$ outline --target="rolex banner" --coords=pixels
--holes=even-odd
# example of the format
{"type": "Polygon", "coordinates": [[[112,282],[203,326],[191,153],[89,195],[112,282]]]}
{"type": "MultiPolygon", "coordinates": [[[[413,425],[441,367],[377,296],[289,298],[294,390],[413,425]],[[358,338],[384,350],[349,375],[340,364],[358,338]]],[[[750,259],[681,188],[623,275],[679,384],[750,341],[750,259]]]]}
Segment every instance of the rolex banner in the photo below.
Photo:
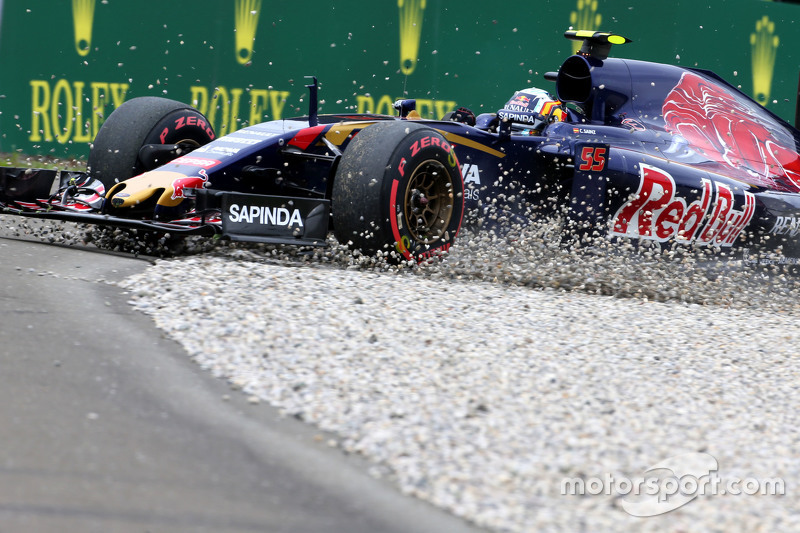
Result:
{"type": "Polygon", "coordinates": [[[613,31],[634,41],[614,48],[611,55],[711,69],[784,118],[793,123],[800,62],[800,5],[753,0],[725,0],[650,2],[627,0],[540,0],[522,3],[431,0],[412,0],[275,2],[268,0],[196,0],[189,2],[102,0],[0,0],[0,152],[83,156],[106,116],[125,100],[139,96],[161,96],[190,103],[206,115],[219,135],[251,123],[306,114],[308,107],[307,76],[316,76],[320,83],[320,112],[393,112],[392,103],[399,98],[417,98],[417,109],[425,118],[437,118],[460,105],[479,113],[497,111],[515,90],[535,86],[554,91],[553,84],[542,79],[545,72],[554,71],[579,45],[562,37],[567,28],[613,31]]]}

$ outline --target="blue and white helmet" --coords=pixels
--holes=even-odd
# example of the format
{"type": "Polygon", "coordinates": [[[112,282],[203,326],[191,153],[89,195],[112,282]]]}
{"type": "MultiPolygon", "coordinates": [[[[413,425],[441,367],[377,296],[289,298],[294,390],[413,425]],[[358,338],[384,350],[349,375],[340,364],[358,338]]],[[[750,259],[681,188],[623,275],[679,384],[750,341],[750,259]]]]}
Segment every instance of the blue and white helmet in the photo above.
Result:
{"type": "Polygon", "coordinates": [[[528,88],[516,92],[498,113],[499,119],[511,121],[513,130],[523,130],[532,134],[538,134],[548,122],[565,120],[566,115],[562,103],[551,96],[547,91],[537,88],[528,88]]]}

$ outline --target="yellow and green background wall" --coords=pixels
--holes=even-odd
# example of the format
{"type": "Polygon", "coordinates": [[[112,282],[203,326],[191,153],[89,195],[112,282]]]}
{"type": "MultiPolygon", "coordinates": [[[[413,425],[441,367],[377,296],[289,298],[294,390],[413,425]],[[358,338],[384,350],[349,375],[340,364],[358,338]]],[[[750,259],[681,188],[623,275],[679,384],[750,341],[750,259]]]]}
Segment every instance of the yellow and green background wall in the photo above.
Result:
{"type": "Polygon", "coordinates": [[[0,0],[0,152],[84,156],[105,117],[124,100],[139,96],[161,96],[193,104],[210,119],[219,135],[251,123],[306,114],[308,76],[319,77],[321,112],[392,112],[391,104],[398,98],[416,98],[421,115],[435,119],[457,106],[468,106],[477,113],[498,110],[516,89],[535,86],[553,90],[542,74],[556,70],[579,44],[562,37],[568,28],[610,31],[629,37],[634,42],[614,49],[611,55],[711,69],[793,124],[800,71],[800,5],[762,0],[672,0],[666,3],[641,0],[533,0],[526,2],[490,2],[471,0],[355,0],[278,2],[273,0],[194,0],[187,2],[152,0],[0,0]]]}

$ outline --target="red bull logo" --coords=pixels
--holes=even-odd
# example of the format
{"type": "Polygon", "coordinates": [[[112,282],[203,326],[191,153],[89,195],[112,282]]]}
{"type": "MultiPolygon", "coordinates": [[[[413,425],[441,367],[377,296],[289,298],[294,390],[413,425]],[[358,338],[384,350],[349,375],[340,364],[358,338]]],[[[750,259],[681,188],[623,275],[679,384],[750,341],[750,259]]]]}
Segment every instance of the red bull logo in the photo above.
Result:
{"type": "Polygon", "coordinates": [[[529,105],[531,100],[529,96],[523,95],[518,95],[510,102],[511,104],[518,105],[525,107],[529,105]]]}
{"type": "Polygon", "coordinates": [[[175,179],[172,183],[173,192],[171,196],[171,200],[186,198],[185,193],[185,189],[197,189],[206,187],[208,183],[209,178],[206,171],[204,169],[200,169],[197,176],[188,176],[175,179]]]}
{"type": "Polygon", "coordinates": [[[753,217],[755,210],[755,196],[744,190],[744,205],[742,210],[735,209],[733,192],[728,184],[705,179],[700,180],[700,198],[690,203],[676,193],[676,184],[671,175],[661,169],[642,164],[640,172],[641,181],[637,193],[619,209],[612,220],[611,235],[654,240],[662,242],[672,238],[681,243],[695,242],[700,245],[731,246],[753,217]]]}

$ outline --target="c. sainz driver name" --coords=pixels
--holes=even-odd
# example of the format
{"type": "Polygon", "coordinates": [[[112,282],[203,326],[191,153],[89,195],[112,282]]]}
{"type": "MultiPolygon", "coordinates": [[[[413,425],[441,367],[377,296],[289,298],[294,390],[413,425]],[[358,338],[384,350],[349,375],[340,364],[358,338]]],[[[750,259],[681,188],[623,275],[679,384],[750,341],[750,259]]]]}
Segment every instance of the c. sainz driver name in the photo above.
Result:
{"type": "Polygon", "coordinates": [[[299,209],[289,209],[282,207],[272,207],[264,206],[231,204],[229,208],[228,218],[231,222],[238,223],[257,224],[277,226],[304,226],[299,209]]]}

